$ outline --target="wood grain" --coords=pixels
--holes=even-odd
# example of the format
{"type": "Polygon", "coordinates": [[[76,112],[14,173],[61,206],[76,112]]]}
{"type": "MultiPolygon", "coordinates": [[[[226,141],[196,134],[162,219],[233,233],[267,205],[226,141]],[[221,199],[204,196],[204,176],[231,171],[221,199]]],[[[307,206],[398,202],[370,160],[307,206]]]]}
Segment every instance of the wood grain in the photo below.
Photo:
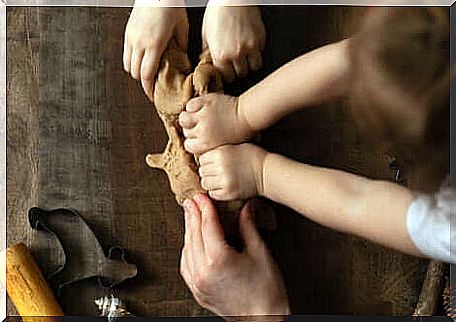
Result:
{"type": "MultiPolygon", "coordinates": [[[[148,168],[143,157],[151,151],[162,152],[167,140],[164,128],[142,92],[140,85],[122,71],[123,32],[130,11],[125,8],[16,8],[8,7],[8,245],[22,241],[29,247],[45,271],[51,270],[61,263],[62,257],[53,240],[29,229],[26,216],[29,207],[72,207],[80,211],[105,246],[120,245],[127,249],[129,261],[136,263],[139,269],[138,277],[124,284],[117,292],[132,313],[141,316],[198,316],[211,314],[197,305],[178,274],[178,266],[183,234],[182,213],[169,189],[166,175],[160,171],[148,168]]],[[[279,229],[264,236],[283,272],[294,314],[410,314],[417,300],[426,266],[425,262],[392,252],[359,239],[333,232],[312,223],[285,207],[275,205],[279,229]]],[[[337,168],[377,178],[394,179],[394,173],[387,167],[386,148],[374,150],[366,144],[342,104],[334,103],[315,109],[308,109],[286,118],[263,133],[262,141],[265,148],[304,162],[337,168]]],[[[268,33],[263,70],[226,87],[226,93],[238,94],[287,61],[311,49],[341,38],[348,15],[353,9],[342,7],[286,7],[262,8],[268,33]]],[[[106,292],[95,285],[97,281],[88,281],[66,288],[60,301],[65,312],[72,315],[97,315],[92,301],[106,292]]],[[[199,34],[202,8],[189,9],[191,28],[190,54],[194,63],[201,50],[199,34]]],[[[16,312],[10,304],[8,314],[16,312]]]]}

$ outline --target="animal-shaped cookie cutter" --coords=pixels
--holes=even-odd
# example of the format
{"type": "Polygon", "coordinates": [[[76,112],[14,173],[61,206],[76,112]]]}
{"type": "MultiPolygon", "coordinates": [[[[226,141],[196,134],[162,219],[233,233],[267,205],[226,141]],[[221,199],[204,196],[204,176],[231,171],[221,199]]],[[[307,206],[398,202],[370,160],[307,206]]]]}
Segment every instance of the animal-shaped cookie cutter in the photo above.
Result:
{"type": "Polygon", "coordinates": [[[60,295],[62,288],[72,283],[90,278],[97,277],[99,283],[102,287],[111,289],[116,285],[124,281],[137,275],[137,269],[136,265],[128,263],[125,259],[125,253],[122,247],[117,246],[109,248],[107,257],[100,243],[92,230],[81,216],[76,210],[72,209],[61,208],[52,210],[46,210],[36,207],[29,209],[28,215],[29,223],[33,229],[44,231],[52,235],[56,239],[64,254],[64,260],[62,265],[55,271],[47,275],[47,279],[51,287],[55,289],[58,295],[60,295]]]}

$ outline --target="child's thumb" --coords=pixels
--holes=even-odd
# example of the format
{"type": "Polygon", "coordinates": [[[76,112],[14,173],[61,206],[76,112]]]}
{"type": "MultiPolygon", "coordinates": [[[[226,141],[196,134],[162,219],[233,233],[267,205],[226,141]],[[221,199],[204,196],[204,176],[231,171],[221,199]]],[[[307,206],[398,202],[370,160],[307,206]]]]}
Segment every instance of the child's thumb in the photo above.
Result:
{"type": "Polygon", "coordinates": [[[253,209],[251,201],[249,201],[243,207],[239,216],[239,229],[246,249],[252,249],[257,247],[263,244],[263,241],[257,230],[255,222],[253,209]]]}

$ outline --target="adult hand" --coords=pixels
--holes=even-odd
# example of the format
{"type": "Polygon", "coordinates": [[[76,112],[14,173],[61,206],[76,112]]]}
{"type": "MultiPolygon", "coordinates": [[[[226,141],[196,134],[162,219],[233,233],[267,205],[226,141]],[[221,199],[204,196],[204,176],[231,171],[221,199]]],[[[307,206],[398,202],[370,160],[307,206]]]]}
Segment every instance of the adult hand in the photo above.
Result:
{"type": "Polygon", "coordinates": [[[139,1],[136,1],[127,24],[125,32],[123,59],[124,68],[126,72],[130,73],[133,78],[141,81],[142,86],[149,99],[153,101],[154,86],[156,74],[159,67],[161,57],[171,38],[174,37],[181,48],[186,51],[188,44],[188,29],[189,29],[186,8],[173,8],[153,6],[146,6],[139,1]]]}
{"type": "Polygon", "coordinates": [[[290,312],[285,288],[281,275],[265,244],[257,232],[249,203],[243,208],[239,217],[239,226],[244,245],[244,249],[242,253],[237,252],[226,243],[223,231],[214,206],[206,195],[200,194],[192,199],[187,199],[184,204],[185,214],[185,237],[180,266],[181,275],[199,304],[217,314],[226,317],[233,316],[278,315],[283,317],[276,317],[278,321],[290,312]]]}
{"type": "Polygon", "coordinates": [[[236,77],[244,77],[249,71],[256,71],[262,67],[262,58],[261,53],[263,49],[266,35],[264,26],[259,8],[252,6],[245,6],[237,7],[213,5],[209,2],[204,15],[202,31],[203,45],[204,49],[209,48],[211,53],[214,65],[220,70],[224,77],[225,81],[230,82],[236,77]]]}

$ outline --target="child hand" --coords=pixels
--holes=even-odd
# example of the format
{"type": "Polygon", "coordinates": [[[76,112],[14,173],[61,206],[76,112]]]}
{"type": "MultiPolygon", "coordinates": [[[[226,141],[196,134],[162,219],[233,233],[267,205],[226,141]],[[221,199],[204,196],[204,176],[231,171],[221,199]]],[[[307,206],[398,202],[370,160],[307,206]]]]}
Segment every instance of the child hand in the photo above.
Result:
{"type": "Polygon", "coordinates": [[[149,99],[153,101],[154,84],[157,71],[159,67],[161,57],[169,42],[172,37],[176,38],[178,44],[182,49],[187,50],[188,40],[188,24],[186,8],[175,8],[138,6],[135,1],[135,6],[132,10],[125,32],[123,60],[124,68],[126,72],[130,73],[133,78],[141,81],[142,86],[149,99]]]}
{"type": "Polygon", "coordinates": [[[201,185],[213,199],[220,200],[232,200],[252,197],[263,193],[263,166],[267,153],[266,151],[252,144],[245,144],[238,145],[226,145],[202,154],[199,159],[200,164],[199,173],[201,180],[201,185]]]}
{"type": "Polygon", "coordinates": [[[235,7],[208,5],[204,15],[202,31],[203,43],[204,50],[207,46],[210,50],[214,64],[224,76],[225,81],[230,82],[236,77],[242,77],[246,75],[249,70],[256,71],[262,67],[262,59],[261,52],[263,49],[266,35],[264,26],[259,8],[250,6],[235,7]]]}
{"type": "Polygon", "coordinates": [[[250,137],[252,132],[239,107],[239,98],[216,93],[212,93],[207,95],[197,98],[191,100],[187,103],[186,110],[180,114],[179,123],[183,129],[183,133],[186,138],[184,145],[186,150],[192,153],[203,153],[209,150],[228,143],[239,143],[244,141],[250,137]]]}

